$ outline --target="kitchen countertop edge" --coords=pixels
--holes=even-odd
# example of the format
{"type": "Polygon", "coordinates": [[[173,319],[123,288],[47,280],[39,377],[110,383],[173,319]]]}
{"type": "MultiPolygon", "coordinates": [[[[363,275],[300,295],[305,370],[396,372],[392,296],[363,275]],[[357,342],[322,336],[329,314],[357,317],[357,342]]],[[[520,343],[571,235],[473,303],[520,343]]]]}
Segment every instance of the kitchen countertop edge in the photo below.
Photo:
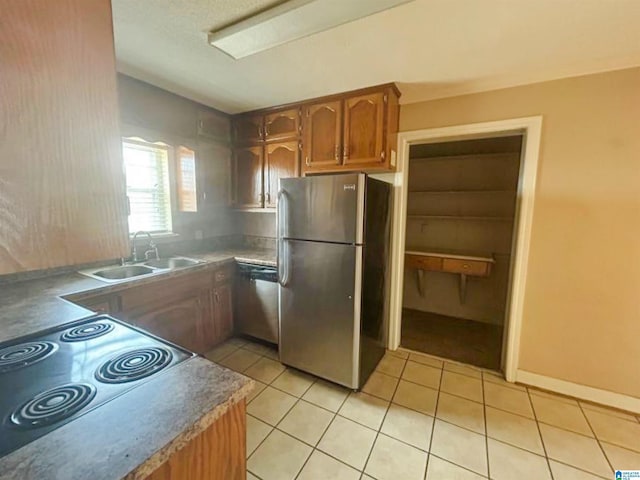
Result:
{"type": "Polygon", "coordinates": [[[73,302],[99,295],[105,295],[132,288],[186,275],[236,261],[268,266],[276,266],[275,251],[268,249],[227,249],[210,252],[192,252],[182,256],[202,260],[200,264],[159,273],[149,276],[108,283],[82,275],[76,272],[6,284],[0,290],[0,303],[3,307],[0,311],[0,344],[8,341],[37,332],[83,319],[96,313],[73,302]]]}

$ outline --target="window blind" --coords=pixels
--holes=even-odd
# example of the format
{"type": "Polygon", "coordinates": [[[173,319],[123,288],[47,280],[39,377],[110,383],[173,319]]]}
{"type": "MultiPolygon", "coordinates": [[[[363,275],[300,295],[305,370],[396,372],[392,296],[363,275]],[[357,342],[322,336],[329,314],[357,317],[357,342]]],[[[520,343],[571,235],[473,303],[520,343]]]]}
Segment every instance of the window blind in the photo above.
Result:
{"type": "Polygon", "coordinates": [[[140,230],[156,233],[172,232],[170,187],[169,176],[169,151],[167,146],[131,140],[123,140],[123,154],[125,166],[127,190],[130,205],[129,228],[131,233],[140,230]]]}
{"type": "Polygon", "coordinates": [[[187,147],[181,146],[177,149],[177,179],[178,207],[181,212],[197,212],[197,196],[196,177],[195,152],[187,147]]]}

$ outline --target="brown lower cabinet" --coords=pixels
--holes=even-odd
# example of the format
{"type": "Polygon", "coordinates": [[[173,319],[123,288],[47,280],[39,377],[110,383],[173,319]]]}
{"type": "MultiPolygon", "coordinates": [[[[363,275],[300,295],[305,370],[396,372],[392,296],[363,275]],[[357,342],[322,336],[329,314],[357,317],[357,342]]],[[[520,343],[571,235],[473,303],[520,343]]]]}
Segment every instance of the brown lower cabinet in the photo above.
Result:
{"type": "Polygon", "coordinates": [[[164,279],[158,279],[152,283],[129,288],[115,294],[85,298],[76,302],[95,311],[109,314],[160,337],[197,353],[204,353],[231,336],[233,332],[232,290],[233,268],[225,267],[211,270],[200,271],[164,279]]]}
{"type": "Polygon", "coordinates": [[[231,408],[211,426],[199,434],[173,455],[163,464],[145,479],[149,480],[246,480],[246,426],[245,401],[243,400],[231,408]]]}

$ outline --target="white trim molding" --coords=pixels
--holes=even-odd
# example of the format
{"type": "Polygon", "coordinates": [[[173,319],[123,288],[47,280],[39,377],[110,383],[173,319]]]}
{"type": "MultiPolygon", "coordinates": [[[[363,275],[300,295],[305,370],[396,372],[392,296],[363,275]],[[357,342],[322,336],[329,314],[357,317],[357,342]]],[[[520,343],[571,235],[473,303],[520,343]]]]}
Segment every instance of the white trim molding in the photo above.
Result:
{"type": "Polygon", "coordinates": [[[516,380],[520,383],[584,400],[616,408],[637,414],[640,414],[640,398],[630,396],[567,381],[522,370],[517,370],[516,376],[516,380]]]}
{"type": "Polygon", "coordinates": [[[506,379],[511,382],[515,381],[519,358],[520,338],[531,231],[533,216],[535,190],[542,125],[542,116],[530,117],[404,132],[398,133],[398,154],[397,171],[394,177],[394,215],[393,219],[390,312],[388,346],[392,351],[400,346],[403,293],[404,262],[409,154],[411,145],[518,134],[524,134],[524,143],[518,189],[518,201],[516,217],[515,254],[512,261],[512,278],[508,302],[508,307],[505,352],[503,364],[506,379]]]}

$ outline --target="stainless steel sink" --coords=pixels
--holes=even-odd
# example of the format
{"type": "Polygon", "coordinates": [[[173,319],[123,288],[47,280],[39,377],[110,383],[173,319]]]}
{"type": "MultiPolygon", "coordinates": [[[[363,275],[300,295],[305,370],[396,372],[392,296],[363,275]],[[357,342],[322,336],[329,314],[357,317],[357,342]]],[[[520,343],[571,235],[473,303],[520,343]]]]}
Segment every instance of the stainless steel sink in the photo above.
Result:
{"type": "Polygon", "coordinates": [[[171,257],[167,258],[163,258],[151,260],[144,263],[144,265],[155,268],[162,269],[169,269],[180,268],[195,265],[201,263],[201,261],[187,258],[183,257],[171,257]]]}
{"type": "Polygon", "coordinates": [[[116,282],[139,277],[160,274],[173,269],[182,268],[195,265],[202,263],[202,260],[196,260],[184,257],[169,257],[151,260],[141,263],[97,269],[80,271],[79,273],[92,278],[106,282],[116,282]]]}
{"type": "Polygon", "coordinates": [[[147,275],[155,272],[155,269],[142,265],[126,265],[117,267],[103,269],[92,273],[91,275],[97,277],[108,280],[119,280],[126,279],[143,275],[147,275]]]}

